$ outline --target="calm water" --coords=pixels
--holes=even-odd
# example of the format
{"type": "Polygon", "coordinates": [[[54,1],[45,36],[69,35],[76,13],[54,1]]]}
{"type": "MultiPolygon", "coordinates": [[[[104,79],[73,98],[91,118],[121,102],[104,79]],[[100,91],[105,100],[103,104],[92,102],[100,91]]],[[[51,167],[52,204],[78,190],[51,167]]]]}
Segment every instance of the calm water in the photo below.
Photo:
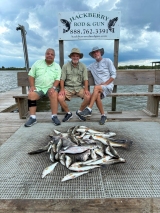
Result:
{"type": "MultiPolygon", "coordinates": [[[[146,107],[146,103],[147,99],[146,97],[118,97],[117,100],[117,110],[138,110],[142,109],[146,107]]],[[[19,71],[0,71],[0,93],[3,92],[8,91],[14,88],[17,88],[17,72],[19,71]]],[[[118,92],[134,92],[135,90],[141,92],[147,91],[148,90],[148,86],[118,86],[118,92]]],[[[67,102],[69,107],[71,111],[76,111],[79,107],[81,103],[82,102],[80,98],[75,98],[77,99],[73,99],[69,102],[67,102]]],[[[109,110],[107,111],[111,110],[111,98],[104,98],[103,101],[104,107],[106,111],[109,110]]],[[[45,107],[46,108],[40,111],[45,111],[50,109],[49,102],[48,103],[44,103],[45,107]]],[[[156,92],[160,92],[160,85],[154,87],[154,91],[156,92]]],[[[97,108],[94,104],[93,110],[97,110],[97,108]]]]}

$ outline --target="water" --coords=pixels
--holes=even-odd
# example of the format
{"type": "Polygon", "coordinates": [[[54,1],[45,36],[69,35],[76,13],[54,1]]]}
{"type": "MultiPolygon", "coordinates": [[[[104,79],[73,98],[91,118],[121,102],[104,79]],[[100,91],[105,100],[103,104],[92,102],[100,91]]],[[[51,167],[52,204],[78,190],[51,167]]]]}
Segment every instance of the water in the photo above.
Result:
{"type": "MultiPolygon", "coordinates": [[[[119,110],[140,110],[146,107],[147,99],[147,97],[143,97],[139,96],[140,97],[135,97],[131,96],[133,97],[117,97],[117,105],[116,109],[119,110]]],[[[19,71],[0,71],[0,93],[3,92],[8,91],[14,88],[17,88],[17,72],[19,71]]],[[[136,91],[140,92],[144,92],[148,91],[148,86],[144,85],[145,86],[119,86],[118,85],[117,92],[132,92],[136,91]]],[[[68,105],[70,110],[72,111],[76,111],[79,107],[82,101],[80,98],[75,98],[77,99],[73,99],[69,102],[67,102],[68,105]]],[[[111,98],[106,98],[102,100],[105,111],[107,111],[111,110],[111,98]]],[[[49,102],[44,102],[46,103],[43,103],[42,107],[39,107],[39,111],[45,111],[50,110],[50,106],[49,102]]],[[[154,88],[155,93],[156,92],[160,92],[160,85],[156,85],[154,88]]],[[[93,107],[93,110],[97,110],[97,108],[95,104],[93,107]]]]}

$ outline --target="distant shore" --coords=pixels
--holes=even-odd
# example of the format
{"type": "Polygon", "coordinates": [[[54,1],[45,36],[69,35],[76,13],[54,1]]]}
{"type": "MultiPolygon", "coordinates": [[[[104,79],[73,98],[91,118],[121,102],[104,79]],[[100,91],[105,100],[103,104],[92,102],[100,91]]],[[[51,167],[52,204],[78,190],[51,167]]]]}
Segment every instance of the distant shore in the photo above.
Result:
{"type": "MultiPolygon", "coordinates": [[[[118,66],[118,68],[119,70],[124,69],[122,70],[126,69],[124,70],[129,69],[160,69],[160,65],[157,65],[153,67],[152,66],[148,66],[140,65],[142,66],[136,65],[127,65],[123,66],[118,66]]],[[[15,70],[26,70],[26,69],[24,66],[23,68],[17,67],[6,67],[2,66],[0,69],[0,71],[15,70]]]]}

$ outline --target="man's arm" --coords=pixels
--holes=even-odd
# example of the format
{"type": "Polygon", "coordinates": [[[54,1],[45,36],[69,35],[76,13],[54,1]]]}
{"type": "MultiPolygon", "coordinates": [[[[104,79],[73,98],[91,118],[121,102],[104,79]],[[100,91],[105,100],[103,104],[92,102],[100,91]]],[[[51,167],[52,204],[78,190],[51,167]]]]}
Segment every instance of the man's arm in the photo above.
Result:
{"type": "Polygon", "coordinates": [[[106,81],[106,82],[100,84],[103,85],[107,85],[114,81],[114,78],[110,77],[111,78],[106,81]]]}
{"type": "Polygon", "coordinates": [[[65,95],[64,84],[64,82],[61,78],[60,83],[60,90],[59,95],[63,95],[61,96],[65,95]]]}
{"type": "Polygon", "coordinates": [[[31,76],[29,76],[29,83],[30,87],[29,91],[32,92],[35,90],[36,90],[35,83],[35,78],[31,76]]]}
{"type": "Polygon", "coordinates": [[[53,82],[53,87],[58,87],[60,82],[59,80],[55,80],[54,84],[53,82]]]}
{"type": "Polygon", "coordinates": [[[85,80],[84,83],[84,90],[86,95],[90,95],[90,93],[88,89],[88,80],[85,80]]]}

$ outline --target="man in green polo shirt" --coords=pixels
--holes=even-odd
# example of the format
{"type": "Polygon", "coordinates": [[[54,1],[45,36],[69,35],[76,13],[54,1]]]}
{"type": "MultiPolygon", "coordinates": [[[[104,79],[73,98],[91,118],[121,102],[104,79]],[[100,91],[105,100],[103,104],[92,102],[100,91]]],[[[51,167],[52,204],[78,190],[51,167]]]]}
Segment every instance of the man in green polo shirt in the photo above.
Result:
{"type": "Polygon", "coordinates": [[[31,68],[28,75],[29,75],[29,85],[30,85],[28,97],[28,104],[30,115],[30,116],[29,120],[25,123],[24,127],[30,127],[34,124],[37,123],[36,116],[36,101],[38,100],[45,95],[49,97],[51,108],[52,116],[52,120],[55,125],[60,125],[60,121],[59,121],[57,116],[58,106],[58,98],[57,100],[58,95],[57,86],[59,85],[61,73],[61,69],[59,65],[60,64],[55,63],[54,60],[55,56],[55,52],[54,49],[49,48],[48,50],[47,48],[45,55],[45,59],[36,61],[31,68]]]}
{"type": "Polygon", "coordinates": [[[80,120],[84,121],[87,119],[79,114],[88,104],[89,104],[91,96],[90,92],[88,90],[88,72],[86,67],[83,63],[79,62],[79,59],[83,58],[83,55],[78,48],[73,48],[69,56],[71,59],[71,61],[63,65],[60,83],[60,87],[61,89],[58,96],[58,100],[61,106],[66,113],[66,114],[62,121],[65,122],[71,119],[73,116],[69,109],[67,104],[65,100],[69,100],[70,101],[73,95],[77,95],[79,97],[83,99],[83,101],[79,109],[79,110],[76,111],[76,115],[80,120]]]}

